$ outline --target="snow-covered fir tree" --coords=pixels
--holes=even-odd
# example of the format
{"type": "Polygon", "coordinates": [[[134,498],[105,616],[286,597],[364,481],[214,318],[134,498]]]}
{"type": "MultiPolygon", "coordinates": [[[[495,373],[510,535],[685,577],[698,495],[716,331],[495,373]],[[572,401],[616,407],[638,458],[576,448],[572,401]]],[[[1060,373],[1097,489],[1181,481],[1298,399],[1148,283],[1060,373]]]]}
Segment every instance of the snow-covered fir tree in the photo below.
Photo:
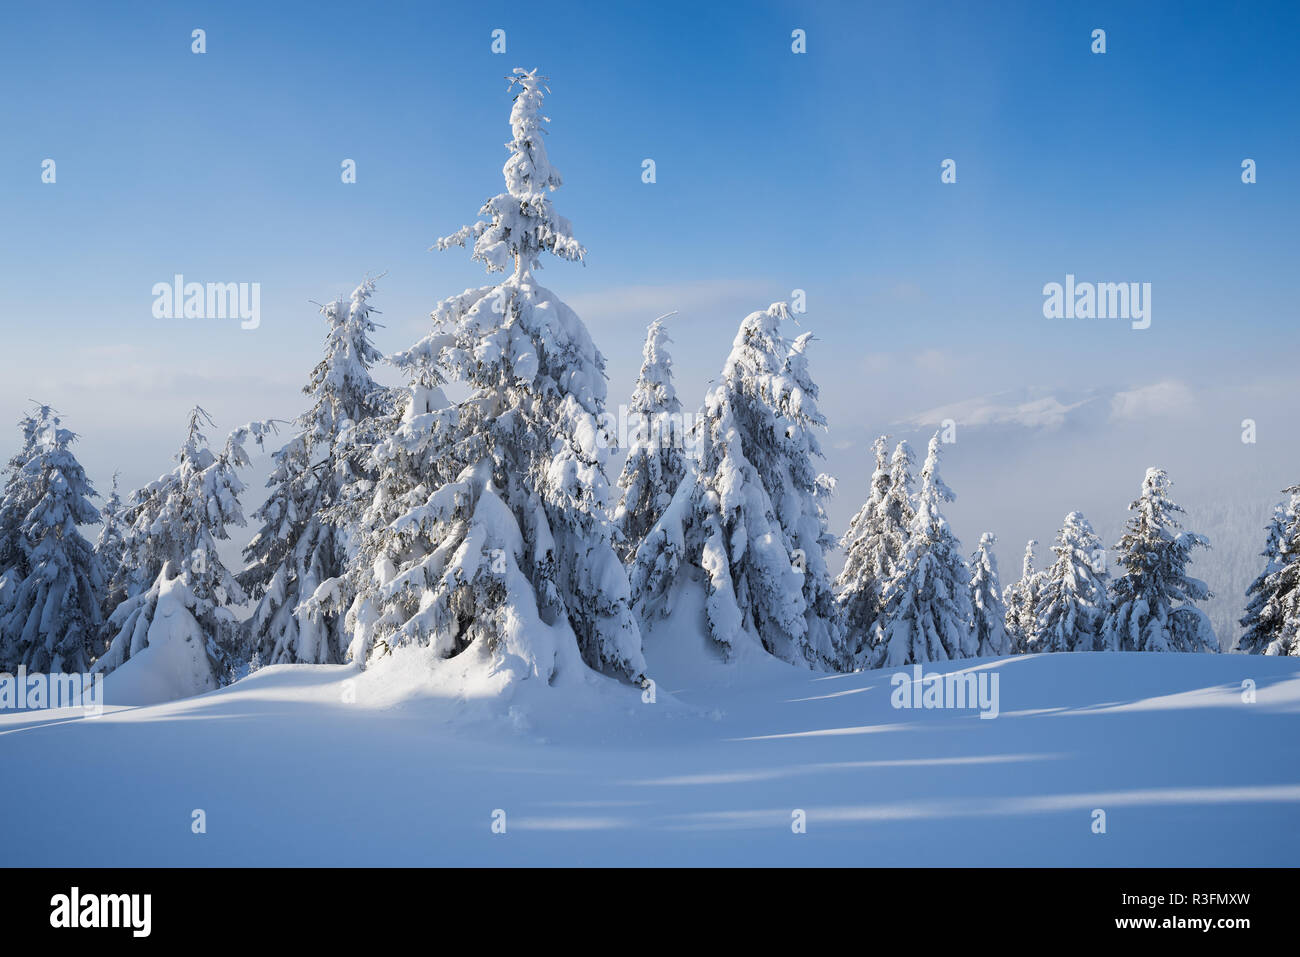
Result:
{"type": "Polygon", "coordinates": [[[887,588],[906,546],[913,513],[911,500],[913,456],[907,441],[899,442],[890,461],[886,459],[887,436],[879,436],[872,445],[875,462],[867,501],[855,515],[841,543],[846,559],[835,586],[853,660],[860,663],[868,660],[882,638],[876,625],[887,598],[887,588]]]}
{"type": "Polygon", "coordinates": [[[845,561],[835,583],[836,598],[849,642],[850,653],[857,659],[877,614],[880,583],[880,558],[874,532],[878,513],[888,488],[889,475],[886,458],[887,438],[881,435],[871,446],[876,461],[869,485],[868,498],[854,515],[840,544],[845,554],[845,561]]]}
{"type": "Polygon", "coordinates": [[[50,406],[39,404],[19,421],[19,428],[22,438],[19,449],[6,464],[4,471],[5,478],[3,492],[0,496],[0,612],[4,608],[6,592],[10,595],[27,572],[26,554],[23,546],[22,526],[35,501],[34,491],[26,481],[25,468],[36,453],[39,439],[56,421],[56,413],[50,406]]]}
{"type": "Polygon", "coordinates": [[[1284,566],[1285,558],[1283,553],[1290,513],[1294,510],[1299,496],[1292,494],[1290,503],[1276,503],[1266,531],[1264,549],[1258,554],[1264,559],[1264,567],[1247,588],[1245,613],[1238,623],[1244,628],[1233,649],[1245,653],[1260,653],[1274,640],[1272,635],[1278,622],[1275,616],[1278,607],[1274,600],[1276,585],[1280,582],[1273,576],[1284,566]]]}
{"type": "Polygon", "coordinates": [[[42,406],[24,448],[30,458],[10,476],[24,489],[19,499],[26,511],[17,520],[13,547],[19,555],[3,579],[3,609],[0,614],[0,670],[9,671],[24,665],[30,673],[83,672],[88,669],[101,622],[101,593],[104,585],[103,571],[90,543],[81,534],[77,526],[96,523],[101,515],[90,501],[97,494],[70,448],[77,436],[60,426],[59,418],[42,406]]]}
{"type": "Polygon", "coordinates": [[[1041,574],[1035,570],[1035,550],[1039,541],[1032,539],[1027,542],[1022,563],[1022,573],[1020,579],[1005,588],[1004,597],[1006,605],[1006,630],[1011,639],[1013,653],[1026,653],[1038,634],[1036,614],[1041,584],[1041,574]]]}
{"type": "Polygon", "coordinates": [[[628,454],[617,483],[623,494],[614,515],[614,523],[621,536],[620,551],[625,560],[630,560],[642,540],[658,520],[687,471],[686,440],[681,405],[672,382],[672,360],[665,346],[671,341],[664,326],[664,316],[650,324],[643,350],[643,362],[629,407],[629,429],[628,454]]]}
{"type": "Polygon", "coordinates": [[[873,665],[887,667],[971,657],[978,652],[978,644],[973,630],[969,588],[971,575],[962,556],[959,542],[941,512],[942,505],[956,498],[939,476],[940,438],[938,433],[930,440],[907,545],[890,585],[882,642],[873,665]]]}
{"type": "Polygon", "coordinates": [[[1090,651],[1096,649],[1098,633],[1107,611],[1108,593],[1105,569],[1096,567],[1102,551],[1101,544],[1088,520],[1079,512],[1073,511],[1066,516],[1052,549],[1056,560],[1039,576],[1035,633],[1027,651],[1034,652],[1090,651]]]}
{"type": "Polygon", "coordinates": [[[1098,650],[1145,651],[1218,651],[1218,644],[1205,613],[1190,603],[1211,597],[1205,583],[1186,574],[1194,547],[1210,547],[1204,535],[1182,531],[1175,516],[1184,510],[1168,497],[1171,483],[1164,469],[1150,468],[1144,478],[1139,498],[1128,507],[1135,512],[1116,548],[1116,564],[1125,570],[1112,584],[1112,606],[1104,622],[1098,642],[1098,650]]]}
{"type": "MultiPolygon", "coordinates": [[[[390,359],[410,376],[404,396],[391,414],[372,418],[372,448],[364,463],[374,478],[351,483],[340,490],[341,503],[328,510],[332,521],[350,529],[355,547],[343,574],[324,580],[299,606],[299,615],[319,623],[342,615],[349,642],[344,658],[365,663],[379,645],[379,654],[399,644],[437,639],[419,614],[429,606],[434,587],[455,585],[439,576],[447,555],[445,535],[430,523],[426,528],[401,520],[409,514],[420,514],[437,488],[459,478],[449,444],[458,417],[440,387],[445,380],[436,365],[441,345],[429,336],[414,348],[390,359]]],[[[462,501],[454,529],[468,530],[470,501],[462,501]]],[[[453,652],[462,649],[467,643],[453,644],[453,652]]]]}
{"type": "Polygon", "coordinates": [[[780,322],[790,317],[786,303],[774,303],[768,310],[752,313],[742,322],[719,382],[707,395],[701,417],[697,460],[663,515],[639,547],[632,569],[633,594],[644,616],[669,614],[675,597],[696,568],[702,570],[707,591],[706,614],[710,636],[731,655],[742,640],[757,640],[768,652],[784,660],[822,669],[846,668],[847,653],[825,570],[824,549],[834,542],[826,532],[821,502],[831,486],[828,480],[815,474],[811,457],[819,453],[813,431],[822,423],[803,361],[806,339],[796,351],[782,337],[780,322]],[[820,569],[810,580],[808,570],[820,569]]]}
{"type": "MultiPolygon", "coordinates": [[[[343,499],[346,491],[358,491],[372,482],[362,440],[375,418],[392,412],[391,391],[375,382],[369,369],[382,356],[370,340],[376,326],[369,301],[376,285],[369,278],[346,297],[342,297],[320,308],[327,324],[324,354],[302,391],[312,399],[310,408],[294,421],[301,430],[274,454],[274,467],[267,483],[272,493],[253,516],[263,524],[243,552],[248,565],[238,577],[242,586],[259,602],[247,625],[249,643],[262,664],[343,662],[349,642],[342,613],[298,614],[298,606],[325,582],[343,575],[352,552],[343,499]]],[[[340,606],[351,598],[342,594],[340,606]]]]}
{"type": "Polygon", "coordinates": [[[972,556],[971,563],[970,599],[972,612],[972,627],[977,645],[977,656],[982,657],[1002,657],[1012,653],[1012,642],[1005,628],[1006,609],[1002,598],[996,559],[992,549],[996,542],[994,534],[982,533],[976,553],[972,556]]]}
{"type": "Polygon", "coordinates": [[[777,380],[776,407],[786,425],[783,433],[777,435],[783,468],[759,468],[768,486],[780,525],[789,540],[796,570],[801,573],[805,611],[806,632],[802,642],[806,662],[835,671],[852,668],[852,659],[825,554],[836,547],[837,539],[830,533],[826,505],[836,486],[834,478],[817,471],[814,460],[824,458],[817,433],[827,430],[827,422],[817,406],[819,390],[809,371],[807,350],[814,337],[809,331],[798,336],[790,346],[781,375],[777,380]]]}
{"type": "Polygon", "coordinates": [[[111,494],[100,512],[101,528],[94,545],[94,549],[103,570],[105,582],[109,582],[117,575],[125,548],[124,526],[125,518],[125,507],[119,492],[119,473],[114,473],[111,494]]]}
{"type": "Polygon", "coordinates": [[[881,539],[885,554],[890,559],[890,571],[884,579],[880,598],[882,610],[889,600],[891,583],[896,579],[894,574],[905,552],[915,514],[914,501],[914,476],[915,456],[909,443],[905,440],[900,440],[891,456],[889,486],[884,505],[881,539]]]}
{"type": "Polygon", "coordinates": [[[234,674],[246,652],[240,645],[236,618],[229,606],[244,603],[247,595],[219,557],[217,542],[230,538],[228,528],[246,525],[238,497],[246,490],[237,472],[250,464],[244,445],[251,438],[260,443],[272,426],[253,422],[232,432],[220,452],[213,452],[202,430],[215,424],[204,410],[196,406],[191,412],[186,435],[173,470],[132,494],[127,513],[130,523],[115,589],[124,596],[109,618],[109,646],[95,666],[97,671],[110,672],[147,649],[157,649],[151,657],[173,677],[175,690],[190,695],[214,688],[234,674]]]}
{"type": "Polygon", "coordinates": [[[1245,614],[1240,623],[1244,628],[1235,649],[1244,653],[1272,655],[1300,656],[1300,486],[1293,486],[1283,491],[1290,496],[1287,504],[1277,506],[1268,530],[1263,555],[1265,567],[1248,588],[1245,614]]]}
{"type": "MultiPolygon", "coordinates": [[[[578,675],[580,661],[597,670],[639,680],[644,671],[639,629],[630,607],[627,575],[614,545],[606,467],[610,438],[601,426],[606,397],[605,362],[576,313],[533,279],[543,253],[578,262],[586,255],[567,220],[555,213],[548,195],[562,184],[543,143],[544,78],[517,68],[505,176],[507,191],[487,200],[481,211],[485,219],[437,242],[440,248],[472,244],[473,255],[490,273],[511,271],[506,280],[442,300],[433,312],[435,332],[394,360],[413,378],[410,401],[396,430],[375,449],[376,493],[361,526],[368,531],[350,573],[357,589],[348,611],[353,656],[367,660],[401,644],[423,644],[444,658],[474,649],[485,660],[550,682],[560,671],[578,675]],[[439,380],[465,382],[471,394],[452,408],[440,408],[439,380]],[[404,490],[413,470],[423,480],[404,490]]],[[[309,606],[319,611],[342,604],[338,578],[323,583],[309,606]]]]}

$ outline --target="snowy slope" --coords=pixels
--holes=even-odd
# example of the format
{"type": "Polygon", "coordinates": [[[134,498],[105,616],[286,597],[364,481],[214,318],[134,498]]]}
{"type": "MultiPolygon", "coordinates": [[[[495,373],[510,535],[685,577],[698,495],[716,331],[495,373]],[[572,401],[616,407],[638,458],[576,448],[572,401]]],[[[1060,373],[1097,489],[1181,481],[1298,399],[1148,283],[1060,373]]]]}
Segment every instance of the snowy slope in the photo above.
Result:
{"type": "Polygon", "coordinates": [[[577,688],[469,683],[454,659],[437,668],[412,649],[362,675],[347,666],[276,666],[218,692],[152,707],[113,707],[94,720],[69,711],[0,714],[0,812],[7,820],[50,823],[11,828],[0,845],[0,863],[14,865],[440,864],[1293,865],[1300,863],[1300,665],[1295,660],[1228,655],[1062,654],[967,663],[999,674],[1001,716],[983,721],[972,711],[894,710],[888,671],[821,677],[761,657],[723,666],[698,634],[699,603],[687,595],[672,619],[649,632],[646,652],[658,684],[656,704],[642,703],[641,691],[594,675],[577,688]],[[1246,677],[1258,683],[1258,701],[1243,704],[1239,688],[1246,677]],[[807,834],[791,833],[792,809],[807,811],[807,834]],[[1107,834],[1090,832],[1094,808],[1107,811],[1107,834]],[[206,812],[207,834],[191,834],[192,810],[206,812]],[[490,830],[495,809],[506,811],[506,834],[490,830]]]}

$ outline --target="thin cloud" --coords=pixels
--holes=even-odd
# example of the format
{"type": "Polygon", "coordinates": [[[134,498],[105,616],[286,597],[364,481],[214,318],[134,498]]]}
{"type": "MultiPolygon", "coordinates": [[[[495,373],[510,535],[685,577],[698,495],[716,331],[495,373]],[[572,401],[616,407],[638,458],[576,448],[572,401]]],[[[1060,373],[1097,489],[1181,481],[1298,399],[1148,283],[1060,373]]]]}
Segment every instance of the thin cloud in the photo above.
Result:
{"type": "Polygon", "coordinates": [[[748,279],[711,279],[659,285],[642,284],[610,287],[605,289],[567,295],[565,300],[588,324],[595,325],[603,322],[634,320],[643,325],[658,316],[673,311],[695,314],[718,310],[729,323],[737,322],[736,312],[742,316],[752,311],[765,308],[775,299],[789,297],[789,291],[776,290],[770,281],[748,279]]]}
{"type": "Polygon", "coordinates": [[[1111,418],[1115,421],[1183,416],[1194,413],[1197,405],[1195,395],[1188,386],[1178,380],[1171,380],[1116,393],[1111,401],[1111,418]]]}

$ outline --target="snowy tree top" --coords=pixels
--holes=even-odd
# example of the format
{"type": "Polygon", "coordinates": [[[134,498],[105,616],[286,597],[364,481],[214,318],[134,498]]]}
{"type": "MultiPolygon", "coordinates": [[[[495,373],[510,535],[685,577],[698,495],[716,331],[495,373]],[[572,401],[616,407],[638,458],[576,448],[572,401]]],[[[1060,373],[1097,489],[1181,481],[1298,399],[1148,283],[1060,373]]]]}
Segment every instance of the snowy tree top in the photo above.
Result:
{"type": "Polygon", "coordinates": [[[1205,536],[1190,532],[1180,532],[1181,526],[1174,513],[1182,513],[1186,511],[1169,497],[1173,483],[1164,469],[1148,468],[1144,478],[1139,498],[1130,504],[1129,509],[1138,513],[1131,523],[1121,545],[1137,538],[1151,537],[1179,543],[1183,547],[1209,547],[1209,540],[1205,536]]]}
{"type": "Polygon", "coordinates": [[[879,471],[887,467],[888,458],[887,454],[888,450],[888,437],[885,435],[880,435],[874,440],[871,447],[876,463],[876,470],[879,471]]]}
{"type": "MultiPolygon", "coordinates": [[[[61,421],[57,411],[47,404],[33,402],[33,410],[20,420],[19,427],[23,437],[23,448],[10,460],[10,469],[15,473],[21,470],[32,457],[37,454],[42,444],[58,443],[60,435],[67,430],[59,430],[61,421]]],[[[65,443],[72,441],[76,436],[68,431],[65,443]]]]}
{"type": "Polygon", "coordinates": [[[1034,573],[1034,565],[1035,549],[1038,544],[1037,539],[1031,539],[1027,542],[1024,554],[1022,566],[1022,577],[1029,579],[1034,573]]]}
{"type": "Polygon", "coordinates": [[[918,494],[917,509],[917,521],[923,525],[942,521],[938,508],[941,503],[955,501],[955,495],[943,481],[939,474],[939,462],[942,445],[938,432],[929,441],[926,459],[921,470],[922,487],[918,494]]]}
{"type": "Polygon", "coordinates": [[[313,407],[297,419],[315,441],[329,441],[349,424],[386,410],[389,391],[374,381],[369,368],[383,356],[370,340],[371,334],[380,327],[371,314],[379,312],[367,302],[375,290],[377,279],[368,277],[347,297],[340,297],[321,307],[320,312],[328,324],[324,356],[314,369],[303,393],[314,398],[313,407]]]}
{"type": "MultiPolygon", "coordinates": [[[[891,470],[904,473],[915,463],[914,454],[909,443],[905,440],[899,440],[890,459],[891,470]]],[[[910,475],[907,480],[910,484],[910,475]]]]}
{"type": "Polygon", "coordinates": [[[548,118],[542,114],[543,99],[549,88],[536,69],[529,71],[517,67],[509,79],[510,89],[518,88],[511,110],[512,139],[506,146],[510,153],[503,170],[508,192],[490,198],[479,211],[486,218],[436,242],[439,250],[473,243],[473,259],[483,263],[489,273],[505,271],[513,265],[516,279],[540,265],[540,254],[546,251],[568,261],[583,261],[586,251],[573,235],[571,222],[556,213],[547,195],[563,183],[559,172],[551,165],[543,139],[548,118]]]}
{"type": "Polygon", "coordinates": [[[780,321],[790,318],[788,306],[785,302],[774,302],[767,309],[749,314],[742,322],[733,343],[733,348],[724,366],[723,377],[732,380],[742,380],[753,376],[776,375],[780,373],[788,353],[780,328],[780,321]]]}
{"type": "Polygon", "coordinates": [[[971,583],[989,587],[998,578],[998,568],[995,553],[993,549],[997,541],[996,535],[990,532],[984,532],[980,536],[976,552],[972,558],[973,574],[971,583]]]}
{"type": "Polygon", "coordinates": [[[672,359],[665,346],[672,341],[667,332],[664,322],[673,312],[654,320],[649,326],[642,353],[643,361],[631,403],[631,410],[640,413],[653,413],[663,411],[676,414],[681,408],[672,380],[672,359]]]}
{"type": "Polygon", "coordinates": [[[1173,502],[1169,497],[1173,482],[1164,469],[1152,467],[1145,474],[1139,499],[1130,505],[1130,510],[1141,510],[1147,520],[1157,524],[1167,520],[1164,515],[1165,511],[1182,512],[1182,508],[1173,502]]]}
{"type": "Polygon", "coordinates": [[[215,423],[211,416],[198,404],[190,409],[185,441],[175,457],[183,465],[189,463],[200,469],[205,467],[212,462],[212,454],[208,448],[208,440],[202,429],[206,427],[215,427],[215,423]]]}
{"type": "Polygon", "coordinates": [[[1076,510],[1069,513],[1065,516],[1062,530],[1063,534],[1067,533],[1081,533],[1089,535],[1094,535],[1093,527],[1087,518],[1080,512],[1076,510]]]}
{"type": "Polygon", "coordinates": [[[522,68],[514,68],[512,77],[507,78],[511,89],[518,85],[519,91],[514,98],[510,116],[512,139],[506,146],[512,152],[503,169],[508,190],[513,197],[526,198],[543,190],[555,191],[563,184],[558,170],[551,166],[543,138],[546,132],[542,124],[551,120],[542,114],[544,96],[551,91],[547,85],[548,77],[538,77],[538,70],[526,71],[522,68]]]}

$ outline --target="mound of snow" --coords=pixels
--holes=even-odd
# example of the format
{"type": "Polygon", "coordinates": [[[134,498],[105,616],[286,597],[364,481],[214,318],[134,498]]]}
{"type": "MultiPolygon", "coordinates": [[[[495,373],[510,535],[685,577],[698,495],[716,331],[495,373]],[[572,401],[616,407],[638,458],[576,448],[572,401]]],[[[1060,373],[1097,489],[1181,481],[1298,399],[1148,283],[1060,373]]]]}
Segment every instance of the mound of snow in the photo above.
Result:
{"type": "Polygon", "coordinates": [[[124,664],[107,675],[104,682],[105,702],[109,705],[150,705],[198,695],[215,689],[217,685],[207,654],[205,637],[190,611],[194,604],[193,596],[180,577],[168,579],[164,575],[159,581],[156,607],[145,638],[145,647],[135,652],[124,664]]]}
{"type": "Polygon", "coordinates": [[[683,570],[668,616],[653,614],[642,623],[644,652],[647,663],[647,676],[668,692],[676,688],[721,688],[787,679],[796,674],[809,674],[808,670],[781,661],[764,650],[756,635],[740,630],[739,638],[726,648],[709,637],[707,618],[707,587],[698,571],[688,568],[683,570]]]}
{"type": "Polygon", "coordinates": [[[0,762],[13,786],[0,790],[0,815],[43,822],[82,819],[86,793],[113,810],[113,822],[88,842],[78,828],[21,827],[6,835],[6,862],[15,865],[865,865],[1293,866],[1300,858],[1300,667],[1294,659],[1208,654],[1062,653],[928,665],[924,671],[998,677],[999,717],[984,721],[974,709],[897,709],[892,670],[826,676],[760,657],[724,665],[699,632],[703,596],[697,592],[648,632],[647,647],[657,695],[594,674],[565,688],[499,678],[468,660],[430,663],[411,648],[362,673],[352,666],[274,666],[217,692],[157,706],[115,709],[88,720],[78,711],[0,713],[0,762]],[[194,807],[207,812],[207,835],[189,830],[194,807]],[[791,830],[796,810],[806,816],[806,833],[791,830]],[[1106,833],[1093,832],[1097,810],[1106,812],[1106,833]],[[506,833],[492,831],[500,810],[506,833]]]}

